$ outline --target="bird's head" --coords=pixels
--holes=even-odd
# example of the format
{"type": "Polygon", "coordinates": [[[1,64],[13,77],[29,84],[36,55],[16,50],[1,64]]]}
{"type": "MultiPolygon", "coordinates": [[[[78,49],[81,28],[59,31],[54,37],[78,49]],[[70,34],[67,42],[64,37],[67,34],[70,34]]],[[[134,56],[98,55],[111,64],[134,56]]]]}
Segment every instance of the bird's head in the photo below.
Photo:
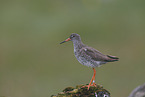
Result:
{"type": "Polygon", "coordinates": [[[70,40],[74,42],[75,41],[80,41],[81,39],[79,34],[73,33],[72,33],[69,38],[68,38],[64,41],[59,44],[61,44],[65,42],[70,41],[70,40]]]}

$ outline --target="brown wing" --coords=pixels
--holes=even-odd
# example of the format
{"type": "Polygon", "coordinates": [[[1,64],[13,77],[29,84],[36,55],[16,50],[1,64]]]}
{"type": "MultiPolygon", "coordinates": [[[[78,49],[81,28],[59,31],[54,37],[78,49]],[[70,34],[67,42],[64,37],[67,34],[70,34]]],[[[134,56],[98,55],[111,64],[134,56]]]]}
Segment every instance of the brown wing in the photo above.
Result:
{"type": "Polygon", "coordinates": [[[86,53],[84,54],[90,57],[92,57],[90,58],[96,61],[106,61],[107,58],[108,57],[97,50],[93,48],[89,47],[85,47],[81,49],[83,52],[84,53],[86,53]]]}
{"type": "Polygon", "coordinates": [[[92,57],[90,58],[96,61],[100,61],[109,62],[118,61],[119,58],[118,58],[114,56],[105,55],[100,52],[97,50],[93,48],[89,47],[86,47],[82,48],[83,53],[85,53],[85,55],[90,56],[88,57],[92,57]]]}

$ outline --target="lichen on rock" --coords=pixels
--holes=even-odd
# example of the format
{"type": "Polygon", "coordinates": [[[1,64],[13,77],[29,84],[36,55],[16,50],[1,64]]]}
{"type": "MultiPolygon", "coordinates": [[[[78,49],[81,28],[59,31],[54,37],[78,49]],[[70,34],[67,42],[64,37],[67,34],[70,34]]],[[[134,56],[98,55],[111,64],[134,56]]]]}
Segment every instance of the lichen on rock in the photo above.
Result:
{"type": "Polygon", "coordinates": [[[105,89],[104,89],[102,85],[98,85],[95,87],[96,86],[91,86],[89,89],[89,91],[87,87],[82,87],[86,85],[77,85],[76,88],[72,87],[68,87],[63,90],[64,91],[57,94],[59,95],[53,95],[50,97],[110,97],[110,93],[105,89]]]}

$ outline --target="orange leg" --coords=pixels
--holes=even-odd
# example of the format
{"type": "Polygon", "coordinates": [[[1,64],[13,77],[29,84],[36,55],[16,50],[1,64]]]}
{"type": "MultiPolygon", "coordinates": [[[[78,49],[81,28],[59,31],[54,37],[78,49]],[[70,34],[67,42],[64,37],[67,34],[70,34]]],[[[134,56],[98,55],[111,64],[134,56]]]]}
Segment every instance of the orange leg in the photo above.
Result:
{"type": "Polygon", "coordinates": [[[96,86],[95,79],[96,72],[95,68],[93,68],[94,72],[93,77],[93,84],[91,85],[96,86]]]}
{"type": "Polygon", "coordinates": [[[94,73],[90,82],[89,85],[84,86],[84,87],[88,87],[88,91],[89,89],[89,87],[92,86],[96,86],[95,79],[96,71],[94,67],[93,69],[94,73]],[[92,83],[93,80],[93,85],[92,83]]]}

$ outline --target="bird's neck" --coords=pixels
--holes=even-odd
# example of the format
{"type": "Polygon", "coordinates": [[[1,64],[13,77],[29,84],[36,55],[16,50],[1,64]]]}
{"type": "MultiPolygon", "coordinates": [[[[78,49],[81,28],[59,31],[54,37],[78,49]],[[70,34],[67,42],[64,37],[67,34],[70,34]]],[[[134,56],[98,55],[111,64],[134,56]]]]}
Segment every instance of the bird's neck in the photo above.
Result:
{"type": "Polygon", "coordinates": [[[77,50],[75,49],[80,49],[85,46],[84,45],[82,42],[83,41],[73,41],[74,49],[77,50]]]}

